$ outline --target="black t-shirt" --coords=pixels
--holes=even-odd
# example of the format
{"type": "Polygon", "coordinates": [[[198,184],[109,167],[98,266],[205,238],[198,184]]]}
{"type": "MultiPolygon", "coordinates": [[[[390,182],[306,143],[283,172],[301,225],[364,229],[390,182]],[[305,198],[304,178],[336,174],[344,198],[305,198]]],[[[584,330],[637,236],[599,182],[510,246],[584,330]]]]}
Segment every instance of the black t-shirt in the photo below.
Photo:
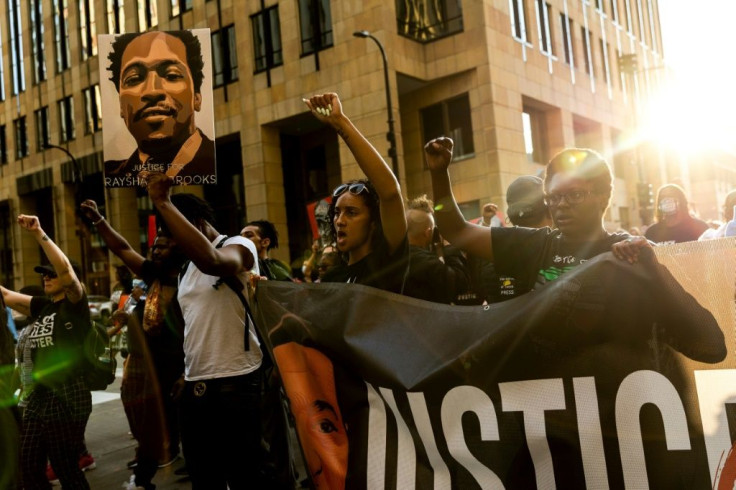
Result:
{"type": "Polygon", "coordinates": [[[459,249],[452,247],[445,247],[443,263],[435,253],[421,247],[410,245],[410,261],[409,272],[404,291],[405,295],[429,301],[448,304],[455,301],[458,295],[463,293],[467,290],[469,281],[465,259],[459,249]]]}
{"type": "Polygon", "coordinates": [[[30,329],[27,339],[33,363],[33,377],[39,384],[51,387],[57,387],[81,374],[84,367],[81,363],[84,359],[84,342],[91,327],[88,299],[85,294],[77,303],[73,303],[66,298],[56,302],[46,297],[32,297],[31,302],[31,313],[36,319],[34,323],[26,328],[30,329]]]}
{"type": "Polygon", "coordinates": [[[697,240],[703,232],[708,229],[708,225],[701,220],[689,216],[674,226],[668,226],[663,222],[658,222],[650,226],[645,233],[646,238],[658,244],[665,244],[678,243],[697,240]]]}
{"type": "Polygon", "coordinates": [[[518,296],[539,287],[600,254],[610,251],[613,244],[631,237],[625,233],[607,234],[599,240],[582,242],[570,242],[564,239],[560,231],[547,228],[536,229],[519,227],[505,228],[495,227],[492,232],[492,242],[495,270],[507,291],[512,291],[511,296],[518,296]]]}
{"type": "MultiPolygon", "coordinates": [[[[141,341],[148,345],[157,366],[164,367],[169,371],[182,373],[184,360],[183,343],[184,322],[177,299],[178,276],[167,273],[164,268],[149,260],[145,260],[142,266],[141,277],[149,287],[145,303],[136,333],[141,341]]],[[[132,336],[129,324],[129,338],[132,336]]]]}
{"type": "Polygon", "coordinates": [[[407,272],[409,252],[408,243],[406,237],[392,254],[388,252],[388,247],[385,242],[377,249],[359,261],[351,265],[341,264],[327,272],[321,282],[336,282],[357,283],[396,293],[401,293],[407,272]]]}

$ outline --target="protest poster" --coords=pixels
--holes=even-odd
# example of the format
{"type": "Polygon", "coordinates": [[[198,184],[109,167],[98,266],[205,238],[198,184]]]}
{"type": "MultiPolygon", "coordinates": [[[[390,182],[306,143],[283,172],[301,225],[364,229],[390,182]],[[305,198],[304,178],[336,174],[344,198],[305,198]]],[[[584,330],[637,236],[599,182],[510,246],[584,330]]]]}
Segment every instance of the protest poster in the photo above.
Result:
{"type": "Polygon", "coordinates": [[[359,285],[331,284],[303,285],[269,282],[259,284],[255,298],[257,324],[279,367],[311,477],[318,488],[381,489],[385,488],[488,489],[553,488],[733,488],[736,475],[731,433],[731,405],[736,402],[736,364],[734,356],[734,239],[661,247],[634,266],[605,253],[535,291],[504,303],[485,306],[449,306],[429,303],[359,285]]]}
{"type": "Polygon", "coordinates": [[[172,178],[174,185],[216,184],[214,113],[212,82],[211,38],[209,29],[195,29],[182,31],[156,31],[99,36],[100,62],[100,88],[102,103],[104,174],[105,187],[129,187],[138,185],[138,173],[143,170],[164,172],[172,178]]]}

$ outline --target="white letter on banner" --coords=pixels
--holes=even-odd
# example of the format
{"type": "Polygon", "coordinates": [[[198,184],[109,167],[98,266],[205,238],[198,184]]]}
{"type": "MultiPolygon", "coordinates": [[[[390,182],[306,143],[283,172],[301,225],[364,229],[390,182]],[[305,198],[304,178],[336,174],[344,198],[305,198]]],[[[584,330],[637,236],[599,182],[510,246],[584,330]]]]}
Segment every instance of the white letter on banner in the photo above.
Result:
{"type": "Polygon", "coordinates": [[[719,468],[719,462],[724,461],[732,446],[729,431],[725,404],[736,403],[736,370],[728,369],[726,370],[698,370],[694,371],[707,454],[711,478],[711,482],[715,481],[719,468]]]}
{"type": "Polygon", "coordinates": [[[472,454],[466,444],[462,426],[462,417],[465,412],[474,412],[480,421],[481,439],[485,441],[499,441],[498,425],[493,403],[486,393],[476,387],[468,386],[458,386],[449,391],[444,397],[441,409],[441,417],[443,429],[449,452],[460,464],[468,470],[483,490],[504,490],[503,484],[496,474],[477,460],[472,454]]]}
{"type": "Polygon", "coordinates": [[[366,472],[367,482],[366,490],[380,490],[385,488],[385,475],[386,455],[387,433],[387,421],[384,403],[382,399],[371,385],[366,383],[369,408],[367,464],[366,472]]]}
{"type": "Polygon", "coordinates": [[[509,382],[499,384],[502,401],[502,410],[507,411],[519,411],[523,412],[525,430],[527,443],[535,469],[537,489],[555,489],[556,487],[552,458],[546,432],[544,412],[550,410],[565,410],[564,388],[562,379],[556,379],[509,382]]]}
{"type": "Polygon", "coordinates": [[[669,380],[658,372],[646,370],[630,373],[622,382],[617,393],[615,410],[617,430],[625,484],[625,488],[649,489],[640,424],[640,411],[643,405],[651,403],[658,407],[662,416],[668,450],[690,450],[689,436],[685,412],[679,395],[669,380]]]}
{"type": "Polygon", "coordinates": [[[379,388],[380,392],[387,404],[391,409],[394,414],[397,426],[398,433],[397,478],[397,488],[401,489],[416,488],[416,452],[413,439],[407,425],[398,409],[392,391],[385,388],[379,388]]]}
{"type": "Polygon", "coordinates": [[[434,432],[430,420],[423,393],[413,393],[409,392],[407,395],[413,418],[419,435],[422,441],[434,474],[434,490],[449,490],[451,487],[451,480],[449,471],[437,448],[434,432]]]}
{"type": "Polygon", "coordinates": [[[573,383],[578,427],[586,485],[586,488],[605,490],[609,489],[607,470],[606,466],[595,381],[593,377],[573,378],[573,383]]]}

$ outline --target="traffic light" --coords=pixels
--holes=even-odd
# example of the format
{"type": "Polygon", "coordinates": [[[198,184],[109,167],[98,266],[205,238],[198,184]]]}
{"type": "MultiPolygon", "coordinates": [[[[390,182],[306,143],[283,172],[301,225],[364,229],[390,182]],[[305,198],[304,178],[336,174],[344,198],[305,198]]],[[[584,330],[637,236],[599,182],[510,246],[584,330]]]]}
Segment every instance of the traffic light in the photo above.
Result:
{"type": "Polygon", "coordinates": [[[639,206],[643,208],[653,207],[654,203],[654,197],[653,188],[651,184],[645,183],[637,183],[637,191],[639,206]]]}

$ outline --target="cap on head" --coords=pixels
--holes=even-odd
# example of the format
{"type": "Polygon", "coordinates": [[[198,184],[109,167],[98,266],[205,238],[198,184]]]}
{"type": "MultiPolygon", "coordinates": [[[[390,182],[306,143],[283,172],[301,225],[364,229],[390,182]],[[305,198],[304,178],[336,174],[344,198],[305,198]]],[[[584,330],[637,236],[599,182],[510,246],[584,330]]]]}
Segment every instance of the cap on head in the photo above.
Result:
{"type": "MultiPolygon", "coordinates": [[[[34,267],[34,272],[41,274],[49,273],[54,275],[58,274],[55,269],[51,264],[42,264],[34,267]]],[[[81,280],[81,269],[78,263],[72,260],[70,262],[76,276],[81,280]]]]}
{"type": "Polygon", "coordinates": [[[526,175],[518,178],[511,183],[507,190],[507,202],[508,206],[507,215],[512,222],[527,219],[533,216],[539,216],[545,211],[543,184],[542,179],[536,176],[526,175]]]}

